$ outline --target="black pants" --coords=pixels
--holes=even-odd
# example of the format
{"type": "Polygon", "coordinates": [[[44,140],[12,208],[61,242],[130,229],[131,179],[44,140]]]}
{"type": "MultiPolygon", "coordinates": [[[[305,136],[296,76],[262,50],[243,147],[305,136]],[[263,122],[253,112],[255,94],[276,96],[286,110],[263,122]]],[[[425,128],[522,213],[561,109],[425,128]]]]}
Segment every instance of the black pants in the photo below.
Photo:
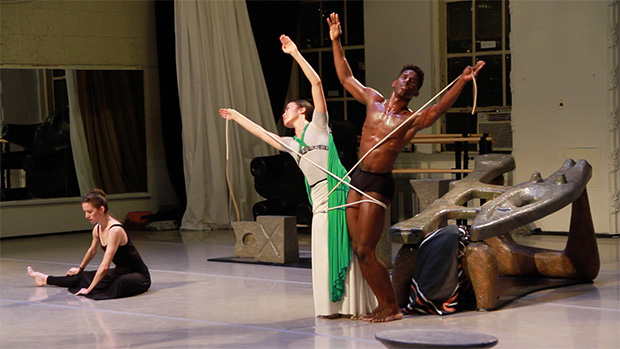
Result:
{"type": "MultiPolygon", "coordinates": [[[[99,300],[119,298],[132,296],[146,292],[149,288],[151,284],[150,275],[134,272],[119,274],[114,268],[109,270],[103,278],[89,294],[84,296],[88,298],[99,300]]],[[[68,276],[48,276],[47,280],[47,284],[61,287],[67,287],[70,293],[75,293],[84,288],[88,288],[94,278],[96,271],[85,271],[76,275],[68,276]]]]}

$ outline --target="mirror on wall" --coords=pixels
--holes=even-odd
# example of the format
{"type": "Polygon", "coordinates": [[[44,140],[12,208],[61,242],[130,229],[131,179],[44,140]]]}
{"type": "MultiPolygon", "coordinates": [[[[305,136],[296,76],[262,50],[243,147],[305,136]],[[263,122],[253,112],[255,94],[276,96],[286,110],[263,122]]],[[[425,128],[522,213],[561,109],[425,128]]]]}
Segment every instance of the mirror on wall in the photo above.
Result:
{"type": "Polygon", "coordinates": [[[10,201],[80,196],[92,187],[101,188],[109,194],[137,192],[146,192],[146,157],[143,72],[138,70],[0,69],[0,123],[1,127],[0,190],[2,201],[10,201]]]}

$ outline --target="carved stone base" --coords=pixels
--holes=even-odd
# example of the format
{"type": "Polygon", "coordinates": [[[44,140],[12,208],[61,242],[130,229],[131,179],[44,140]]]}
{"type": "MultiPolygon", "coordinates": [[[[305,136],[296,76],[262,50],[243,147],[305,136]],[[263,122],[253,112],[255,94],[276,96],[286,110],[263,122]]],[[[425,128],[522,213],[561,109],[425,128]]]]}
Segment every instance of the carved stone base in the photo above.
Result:
{"type": "Polygon", "coordinates": [[[295,262],[299,260],[299,250],[296,223],[295,217],[289,216],[258,216],[256,222],[233,222],[232,225],[236,237],[236,241],[233,256],[238,257],[253,257],[260,262],[285,263],[295,262]]]}
{"type": "Polygon", "coordinates": [[[407,306],[409,297],[411,290],[411,280],[415,266],[418,250],[418,245],[410,244],[403,244],[394,259],[394,264],[392,272],[392,284],[394,289],[396,301],[401,308],[407,306]]]}

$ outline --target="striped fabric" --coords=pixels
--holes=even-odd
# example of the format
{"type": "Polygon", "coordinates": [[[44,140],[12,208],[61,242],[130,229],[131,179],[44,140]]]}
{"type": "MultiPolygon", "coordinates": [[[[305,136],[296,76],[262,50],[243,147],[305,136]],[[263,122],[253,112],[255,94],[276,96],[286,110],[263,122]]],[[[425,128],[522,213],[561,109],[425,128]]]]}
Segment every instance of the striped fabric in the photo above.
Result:
{"type": "Polygon", "coordinates": [[[462,267],[461,259],[464,255],[465,248],[469,235],[465,227],[453,225],[439,229],[429,234],[421,244],[419,250],[412,281],[409,303],[402,311],[406,314],[426,314],[445,315],[452,314],[460,310],[472,308],[475,303],[473,288],[462,267]]]}

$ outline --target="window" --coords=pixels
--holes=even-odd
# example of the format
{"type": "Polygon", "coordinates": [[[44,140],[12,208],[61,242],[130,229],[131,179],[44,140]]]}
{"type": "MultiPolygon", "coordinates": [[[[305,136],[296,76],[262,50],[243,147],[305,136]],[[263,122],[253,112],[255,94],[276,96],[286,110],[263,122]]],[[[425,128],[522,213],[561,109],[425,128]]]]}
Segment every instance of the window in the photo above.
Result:
{"type": "Polygon", "coordinates": [[[79,195],[79,190],[72,180],[75,176],[70,148],[68,102],[65,71],[58,69],[2,69],[3,87],[0,109],[3,116],[2,123],[3,139],[0,166],[1,181],[0,190],[0,200],[5,201],[79,195]]]}
{"type": "Polygon", "coordinates": [[[49,72],[51,71],[52,79],[53,83],[52,96],[54,102],[50,109],[48,105],[48,113],[58,110],[69,106],[68,98],[66,77],[64,69],[55,69],[47,71],[49,72]]]}
{"type": "MultiPolygon", "coordinates": [[[[326,20],[332,12],[338,13],[343,29],[343,34],[341,40],[346,56],[354,75],[360,82],[365,83],[364,25],[362,1],[301,1],[300,6],[299,35],[297,42],[299,50],[318,73],[322,80],[331,120],[347,120],[352,122],[356,125],[358,134],[360,134],[366,107],[357,101],[345,91],[338,79],[333,62],[333,57],[329,35],[329,27],[326,20]]],[[[311,100],[310,86],[305,78],[301,69],[297,69],[297,73],[293,75],[293,81],[291,95],[295,98],[311,100]]]]}
{"type": "MultiPolygon", "coordinates": [[[[479,60],[483,60],[487,63],[476,81],[478,89],[476,113],[471,115],[473,103],[473,88],[465,88],[453,106],[446,114],[442,124],[442,133],[491,133],[495,141],[494,150],[510,150],[512,142],[512,132],[510,128],[510,108],[511,104],[510,81],[511,58],[509,46],[510,21],[508,0],[446,0],[440,12],[443,16],[444,30],[441,50],[442,56],[441,64],[442,80],[449,83],[455,79],[467,65],[472,65],[479,60]]],[[[451,150],[452,145],[446,145],[443,150],[451,150]]],[[[472,150],[476,150],[476,145],[470,145],[472,150]]]]}
{"type": "MultiPolygon", "coordinates": [[[[0,145],[0,201],[72,197],[80,195],[73,158],[73,154],[79,149],[83,154],[88,151],[87,147],[72,144],[70,137],[70,123],[66,71],[62,69],[0,69],[0,79],[2,86],[0,97],[0,117],[2,132],[2,141],[0,145]]],[[[86,75],[80,80],[77,94],[87,108],[87,114],[82,110],[82,118],[86,140],[92,144],[98,144],[85,157],[91,160],[92,169],[99,169],[99,177],[108,176],[104,162],[118,162],[123,169],[109,173],[121,173],[123,182],[129,173],[137,174],[125,188],[108,188],[103,181],[94,181],[108,193],[138,192],[146,191],[146,151],[144,137],[144,120],[143,71],[132,70],[76,70],[77,75],[86,75]],[[116,159],[107,159],[105,155],[114,153],[103,148],[107,143],[104,139],[110,139],[110,133],[116,137],[114,145],[125,149],[116,159]],[[131,141],[132,145],[120,145],[122,141],[131,141]],[[129,96],[121,102],[115,103],[122,96],[129,96]],[[115,94],[108,91],[122,91],[115,94]],[[124,156],[135,150],[134,154],[124,156]],[[108,116],[114,116],[113,122],[108,116]],[[124,136],[121,131],[127,131],[124,136]]]]}

